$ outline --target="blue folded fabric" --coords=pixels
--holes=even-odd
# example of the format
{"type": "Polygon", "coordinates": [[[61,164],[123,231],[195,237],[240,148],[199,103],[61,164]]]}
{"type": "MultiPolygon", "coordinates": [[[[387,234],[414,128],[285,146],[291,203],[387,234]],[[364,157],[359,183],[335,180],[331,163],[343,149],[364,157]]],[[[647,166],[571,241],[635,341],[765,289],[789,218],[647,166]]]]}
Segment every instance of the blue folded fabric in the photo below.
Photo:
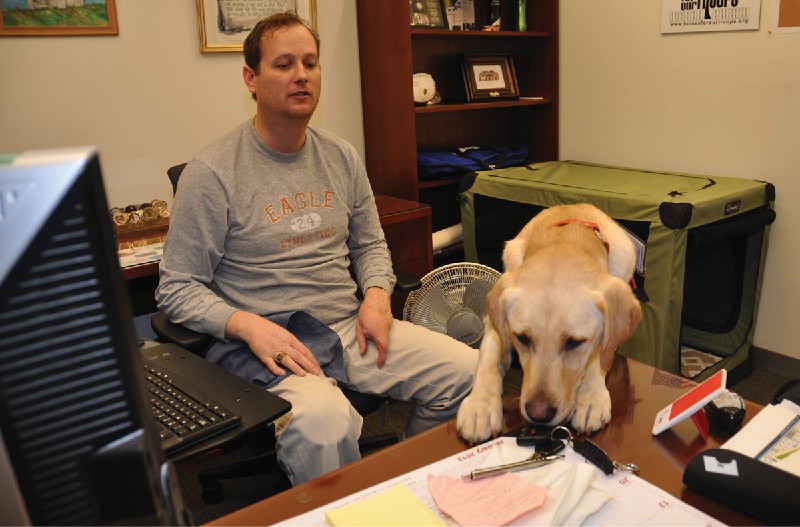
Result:
{"type": "MultiPolygon", "coordinates": [[[[326,375],[342,382],[346,381],[343,357],[343,347],[337,334],[326,325],[304,311],[297,311],[264,318],[287,329],[312,352],[326,375]]],[[[251,350],[244,341],[218,341],[208,351],[206,359],[222,367],[232,373],[265,388],[273,386],[286,376],[280,377],[271,372],[251,350]]],[[[287,367],[282,368],[287,371],[287,376],[293,374],[287,367]]]]}

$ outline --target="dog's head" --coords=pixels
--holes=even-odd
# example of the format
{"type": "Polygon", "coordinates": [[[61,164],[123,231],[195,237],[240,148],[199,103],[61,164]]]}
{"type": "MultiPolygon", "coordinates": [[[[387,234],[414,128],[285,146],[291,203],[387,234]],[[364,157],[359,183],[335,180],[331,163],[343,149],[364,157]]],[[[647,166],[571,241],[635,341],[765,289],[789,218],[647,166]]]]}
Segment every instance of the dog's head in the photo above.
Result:
{"type": "Polygon", "coordinates": [[[523,371],[523,381],[520,405],[523,415],[530,421],[554,425],[569,419],[575,408],[578,390],[586,372],[593,368],[604,373],[612,366],[617,346],[629,338],[641,319],[641,308],[629,286],[620,279],[607,274],[590,273],[570,268],[568,263],[557,261],[547,269],[524,264],[515,271],[504,273],[486,298],[490,320],[501,341],[504,368],[508,367],[509,351],[512,347],[517,351],[523,371]]]}

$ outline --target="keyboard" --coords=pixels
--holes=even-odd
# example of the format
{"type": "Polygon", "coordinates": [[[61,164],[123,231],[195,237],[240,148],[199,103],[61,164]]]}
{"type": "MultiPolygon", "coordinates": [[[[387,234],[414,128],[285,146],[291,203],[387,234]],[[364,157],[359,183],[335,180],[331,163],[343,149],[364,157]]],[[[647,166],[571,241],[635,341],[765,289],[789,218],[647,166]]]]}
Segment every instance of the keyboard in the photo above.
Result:
{"type": "Polygon", "coordinates": [[[159,426],[159,432],[163,451],[167,455],[194,445],[240,424],[241,417],[230,411],[182,379],[171,374],[155,363],[145,358],[143,361],[145,370],[145,380],[151,402],[153,414],[159,426]]]}

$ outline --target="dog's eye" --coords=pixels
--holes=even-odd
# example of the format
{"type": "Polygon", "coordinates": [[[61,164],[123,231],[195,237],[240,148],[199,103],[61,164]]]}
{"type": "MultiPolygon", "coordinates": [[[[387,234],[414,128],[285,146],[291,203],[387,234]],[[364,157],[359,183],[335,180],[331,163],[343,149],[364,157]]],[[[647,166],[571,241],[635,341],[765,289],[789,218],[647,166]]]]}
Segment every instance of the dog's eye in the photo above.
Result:
{"type": "Polygon", "coordinates": [[[565,351],[572,351],[576,349],[586,342],[586,339],[574,338],[567,338],[565,344],[565,351]]]}
{"type": "Polygon", "coordinates": [[[516,339],[519,343],[521,345],[527,347],[530,345],[530,338],[528,335],[520,333],[521,334],[516,334],[514,335],[516,339]]]}

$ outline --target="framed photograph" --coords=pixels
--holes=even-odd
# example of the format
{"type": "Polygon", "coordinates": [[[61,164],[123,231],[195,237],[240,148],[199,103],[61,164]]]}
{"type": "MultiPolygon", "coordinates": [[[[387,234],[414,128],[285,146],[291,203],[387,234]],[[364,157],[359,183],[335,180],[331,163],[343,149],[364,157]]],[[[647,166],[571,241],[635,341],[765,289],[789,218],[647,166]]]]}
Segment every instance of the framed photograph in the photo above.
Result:
{"type": "Polygon", "coordinates": [[[115,0],[0,0],[0,36],[76,36],[99,35],[119,35],[115,0]]]}
{"type": "Polygon", "coordinates": [[[448,27],[445,8],[443,0],[409,0],[410,12],[410,23],[412,27],[419,28],[426,28],[445,29],[448,27]]]}
{"type": "Polygon", "coordinates": [[[504,53],[497,54],[462,54],[462,70],[467,98],[467,102],[503,99],[514,99],[519,98],[519,90],[511,55],[504,53]]]}
{"type": "Polygon", "coordinates": [[[258,21],[277,12],[294,11],[300,16],[308,21],[316,30],[316,0],[196,0],[199,20],[198,24],[200,35],[200,52],[205,53],[230,52],[242,52],[243,44],[250,31],[258,21]]]}

